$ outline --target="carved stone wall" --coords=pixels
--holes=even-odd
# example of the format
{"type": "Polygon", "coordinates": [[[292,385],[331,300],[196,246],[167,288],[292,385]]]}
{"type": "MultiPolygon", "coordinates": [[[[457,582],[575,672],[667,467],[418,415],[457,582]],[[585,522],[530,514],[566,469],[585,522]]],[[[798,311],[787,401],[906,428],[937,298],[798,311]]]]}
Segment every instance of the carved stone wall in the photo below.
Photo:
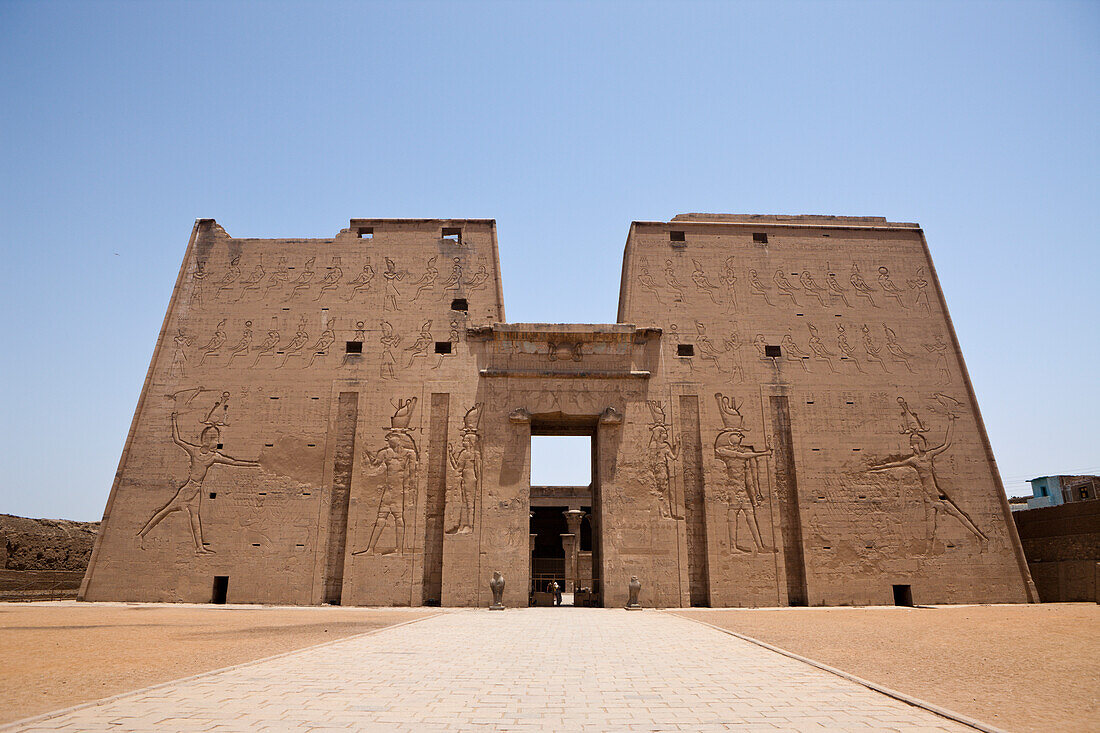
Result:
{"type": "Polygon", "coordinates": [[[216,579],[228,577],[228,602],[487,606],[492,572],[504,573],[506,606],[526,606],[529,568],[531,432],[586,434],[594,437],[591,572],[605,606],[624,605],[630,576],[642,578],[642,604],[653,606],[891,603],[894,585],[911,585],[915,602],[1026,601],[1033,590],[947,311],[919,227],[872,218],[683,216],[664,223],[634,222],[627,240],[617,324],[505,324],[493,221],[356,219],[332,239],[234,239],[212,220],[197,221],[132,424],[81,595],[86,599],[210,601],[216,579]]]}

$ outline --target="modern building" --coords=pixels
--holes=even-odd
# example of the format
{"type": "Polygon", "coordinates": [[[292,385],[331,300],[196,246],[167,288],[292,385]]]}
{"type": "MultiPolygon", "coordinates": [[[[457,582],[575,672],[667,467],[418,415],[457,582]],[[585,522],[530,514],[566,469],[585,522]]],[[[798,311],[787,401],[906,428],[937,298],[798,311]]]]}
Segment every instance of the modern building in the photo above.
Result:
{"type": "Polygon", "coordinates": [[[616,322],[601,324],[510,323],[505,320],[495,221],[478,219],[356,219],[330,239],[233,238],[210,218],[196,221],[141,395],[81,594],[87,600],[487,606],[491,573],[503,572],[507,606],[526,606],[540,576],[560,575],[596,605],[623,606],[632,575],[642,580],[642,605],[663,607],[1022,602],[1037,598],[923,232],[918,225],[861,217],[685,214],[667,222],[633,221],[627,236],[616,322]],[[591,444],[592,481],[577,487],[531,487],[531,436],[584,435],[591,444]]]}
{"type": "Polygon", "coordinates": [[[1077,501],[1086,501],[1098,498],[1100,489],[1100,477],[1092,475],[1059,475],[1038,477],[1029,481],[1032,487],[1033,496],[1026,501],[1028,509],[1052,506],[1056,506],[1077,501]]]}

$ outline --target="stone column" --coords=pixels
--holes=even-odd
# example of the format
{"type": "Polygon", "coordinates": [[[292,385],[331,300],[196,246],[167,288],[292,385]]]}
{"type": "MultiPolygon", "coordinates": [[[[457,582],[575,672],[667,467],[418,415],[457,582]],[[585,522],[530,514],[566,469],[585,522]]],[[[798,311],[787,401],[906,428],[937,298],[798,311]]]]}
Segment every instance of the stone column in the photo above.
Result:
{"type": "Polygon", "coordinates": [[[574,591],[574,582],[576,570],[576,553],[577,539],[575,534],[569,533],[560,534],[565,556],[565,565],[564,592],[571,593],[574,591]]]}
{"type": "Polygon", "coordinates": [[[533,592],[535,590],[534,583],[534,576],[535,572],[534,563],[534,554],[537,536],[538,535],[533,533],[529,535],[529,557],[530,561],[529,584],[529,592],[533,592]]]}
{"type": "Polygon", "coordinates": [[[562,513],[566,519],[569,533],[574,537],[571,548],[566,546],[566,592],[574,592],[575,587],[577,564],[577,552],[579,551],[580,525],[585,512],[579,509],[569,509],[562,513]]]}

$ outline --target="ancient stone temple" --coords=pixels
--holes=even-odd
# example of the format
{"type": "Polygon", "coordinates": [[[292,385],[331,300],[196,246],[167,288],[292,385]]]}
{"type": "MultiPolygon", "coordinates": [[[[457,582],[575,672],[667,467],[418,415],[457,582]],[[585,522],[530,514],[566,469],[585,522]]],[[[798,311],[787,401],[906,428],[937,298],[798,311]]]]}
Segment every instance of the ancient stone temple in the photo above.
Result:
{"type": "Polygon", "coordinates": [[[534,596],[541,546],[558,548],[562,584],[592,605],[623,607],[632,575],[641,581],[640,604],[648,607],[1020,602],[1036,599],[984,427],[921,228],[880,218],[686,215],[664,222],[633,222],[627,236],[616,324],[508,323],[505,319],[495,226],[492,220],[358,219],[329,239],[234,239],[212,219],[196,222],[133,420],[81,595],[88,600],[231,602],[300,604],[489,606],[492,573],[503,573],[505,606],[526,606],[534,596]],[[531,487],[531,437],[550,434],[591,437],[592,483],[575,487],[531,487]]]}

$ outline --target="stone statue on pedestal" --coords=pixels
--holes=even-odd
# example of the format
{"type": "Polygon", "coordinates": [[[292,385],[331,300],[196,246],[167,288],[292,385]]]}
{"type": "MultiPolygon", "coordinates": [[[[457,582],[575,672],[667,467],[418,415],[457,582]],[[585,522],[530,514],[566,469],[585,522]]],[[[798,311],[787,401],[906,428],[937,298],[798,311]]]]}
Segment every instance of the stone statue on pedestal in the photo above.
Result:
{"type": "Polygon", "coordinates": [[[493,595],[493,602],[489,610],[504,610],[503,599],[503,594],[505,586],[505,579],[500,571],[494,571],[492,579],[488,582],[493,595]]]}
{"type": "Polygon", "coordinates": [[[628,610],[640,610],[639,597],[641,588],[641,584],[637,576],[631,576],[628,586],[629,591],[628,602],[625,608],[628,610]]]}

